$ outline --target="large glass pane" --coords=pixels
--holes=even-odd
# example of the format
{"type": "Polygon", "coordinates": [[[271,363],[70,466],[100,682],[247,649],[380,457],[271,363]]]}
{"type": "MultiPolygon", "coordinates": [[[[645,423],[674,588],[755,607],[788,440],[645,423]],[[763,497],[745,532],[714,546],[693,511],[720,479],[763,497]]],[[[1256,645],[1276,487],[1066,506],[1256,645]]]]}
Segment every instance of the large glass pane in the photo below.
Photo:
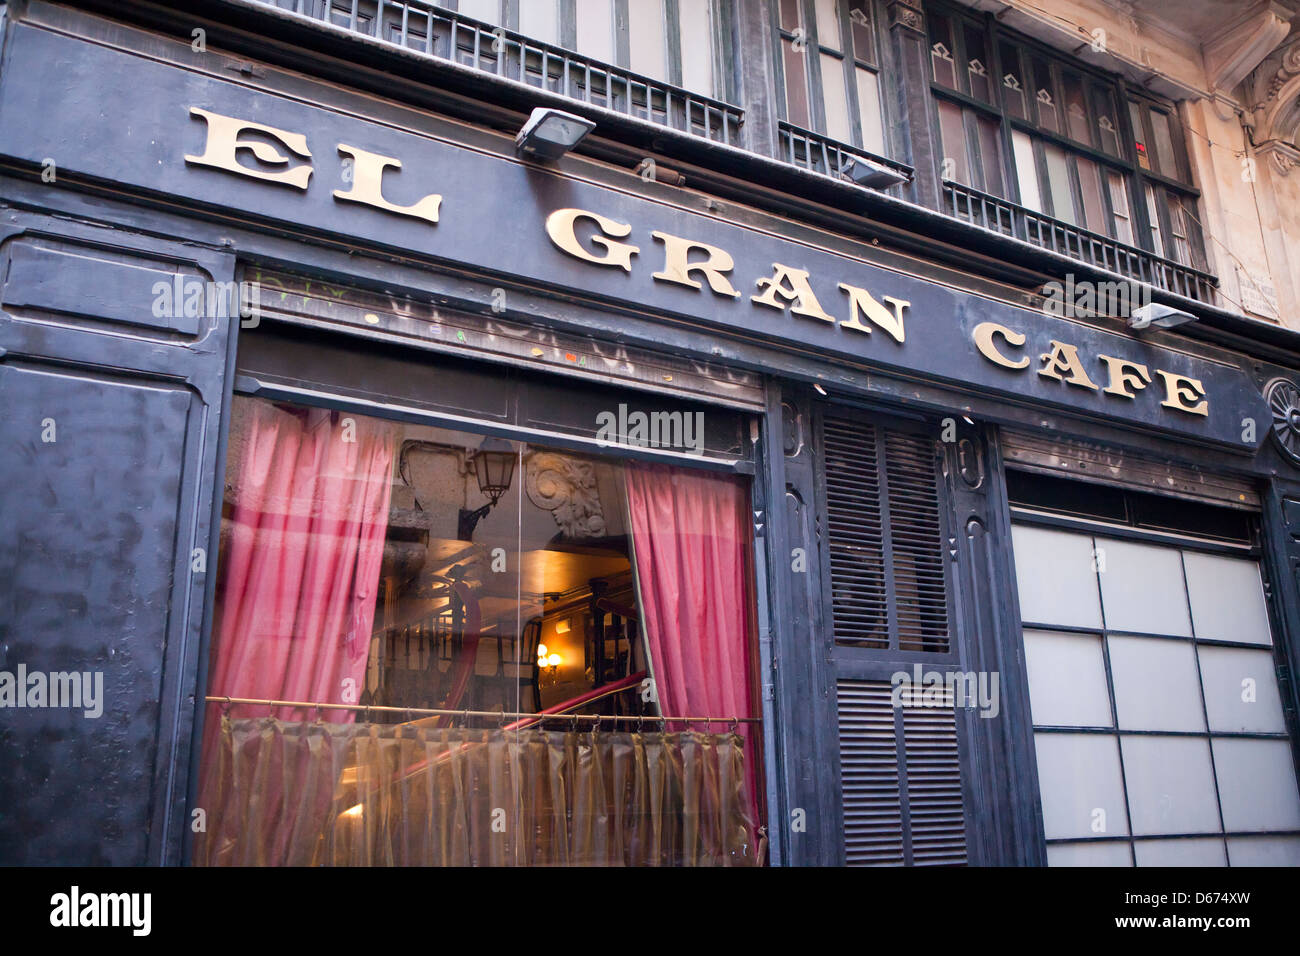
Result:
{"type": "Polygon", "coordinates": [[[1199,639],[1267,645],[1271,644],[1270,626],[1258,563],[1252,560],[1191,552],[1184,552],[1187,586],[1196,634],[1199,639]]]}
{"type": "Polygon", "coordinates": [[[929,38],[931,45],[931,61],[933,74],[935,81],[951,89],[959,89],[955,59],[955,48],[950,19],[941,15],[932,13],[927,16],[929,23],[929,38]]]}
{"type": "Polygon", "coordinates": [[[1170,115],[1161,110],[1153,109],[1150,112],[1156,157],[1156,162],[1159,172],[1168,177],[1181,180],[1186,178],[1182,169],[1181,158],[1175,149],[1170,115]]]}
{"type": "Polygon", "coordinates": [[[1068,134],[1073,140],[1090,145],[1094,145],[1089,122],[1084,84],[1082,78],[1076,73],[1067,70],[1062,72],[1062,88],[1065,99],[1065,109],[1068,134]]]}
{"type": "Polygon", "coordinates": [[[1028,624],[1044,624],[1100,628],[1102,621],[1091,536],[1040,528],[1015,525],[1012,532],[1014,556],[1022,621],[1028,624]]]}
{"type": "Polygon", "coordinates": [[[1015,117],[1022,119],[1029,119],[1026,97],[1027,84],[1025,83],[1020,58],[1019,48],[1002,41],[999,45],[1002,76],[1000,80],[1003,101],[1008,112],[1015,117]]]}
{"type": "Polygon", "coordinates": [[[1137,103],[1130,101],[1129,106],[1131,129],[1134,140],[1135,151],[1139,165],[1144,169],[1151,169],[1150,158],[1146,144],[1147,135],[1145,131],[1144,111],[1137,103]]]}
{"type": "Polygon", "coordinates": [[[823,103],[826,118],[825,131],[829,137],[840,142],[852,143],[852,133],[844,70],[845,62],[834,54],[821,53],[820,57],[823,103]]]}
{"type": "Polygon", "coordinates": [[[1000,197],[1006,194],[1003,176],[1002,144],[1000,122],[982,114],[977,114],[975,119],[979,142],[981,170],[980,188],[989,193],[1000,197]]]}
{"type": "Polygon", "coordinates": [[[545,43],[558,44],[559,40],[558,21],[558,0],[528,0],[520,4],[519,15],[520,32],[529,37],[545,43]]]}
{"type": "Polygon", "coordinates": [[[1101,637],[1094,635],[1028,630],[1023,633],[1033,723],[1037,726],[1109,727],[1113,725],[1101,637]]]}
{"type": "Polygon", "coordinates": [[[1106,624],[1109,630],[1129,631],[1178,636],[1191,636],[1181,556],[1175,549],[1113,539],[1097,538],[1099,576],[1106,624]]]}
{"type": "Polygon", "coordinates": [[[1275,866],[1300,867],[1300,836],[1269,836],[1265,837],[1229,837],[1227,841],[1229,857],[1232,866],[1275,866]]]}
{"type": "Polygon", "coordinates": [[[1117,741],[1112,735],[1037,732],[1034,736],[1041,793],[1045,834],[1047,839],[1078,838],[1128,835],[1128,826],[1117,741]]]}
{"type": "Polygon", "coordinates": [[[666,26],[664,10],[664,0],[637,0],[628,5],[628,29],[630,40],[630,65],[632,70],[658,80],[668,80],[667,59],[666,26]]]}
{"type": "Polygon", "coordinates": [[[576,45],[579,52],[606,63],[613,63],[615,59],[613,16],[613,0],[575,0],[576,36],[576,45]]]}
{"type": "Polygon", "coordinates": [[[849,15],[853,49],[853,54],[858,60],[876,66],[877,57],[875,45],[873,16],[870,0],[849,0],[849,15]]]}
{"type": "Polygon", "coordinates": [[[815,13],[818,45],[839,52],[842,48],[839,20],[837,14],[838,0],[815,0],[815,13]]]}
{"type": "Polygon", "coordinates": [[[688,89],[706,96],[715,96],[713,62],[713,32],[711,20],[712,0],[678,0],[680,23],[682,74],[682,84],[688,89]]]}
{"type": "Polygon", "coordinates": [[[1048,61],[1038,56],[1030,56],[1033,79],[1033,86],[1040,128],[1059,133],[1064,132],[1060,115],[1058,98],[1048,61]]]}
{"type": "Polygon", "coordinates": [[[876,74],[870,70],[863,67],[855,68],[860,121],[863,139],[862,146],[868,151],[882,156],[886,154],[886,148],[882,118],[882,107],[876,74]]]}
{"type": "Polygon", "coordinates": [[[1113,91],[1099,84],[1091,83],[1092,100],[1097,127],[1096,132],[1096,139],[1101,149],[1110,155],[1119,158],[1123,156],[1120,144],[1118,120],[1113,91]]]}
{"type": "Polygon", "coordinates": [[[1205,738],[1193,737],[1124,735],[1121,739],[1129,810],[1134,834],[1146,835],[1219,832],[1220,828],[1209,743],[1205,738]]]}
{"type": "MultiPolygon", "coordinates": [[[[759,748],[751,641],[755,627],[748,487],[734,477],[549,448],[462,431],[240,397],[233,402],[208,694],[254,702],[210,705],[199,776],[210,828],[195,850],[200,863],[277,865],[750,864],[761,861],[759,748]],[[624,766],[626,787],[608,787],[605,767],[624,766]],[[695,800],[709,806],[716,824],[687,809],[695,800]],[[708,724],[667,718],[720,717],[708,724]],[[715,595],[702,605],[686,596],[715,595]]],[[[686,446],[687,411],[666,416],[665,443],[686,446]]]]}
{"type": "Polygon", "coordinates": [[[1213,738],[1214,762],[1226,831],[1268,831],[1300,829],[1300,801],[1290,743],[1284,740],[1237,738],[1213,738]]]}
{"type": "Polygon", "coordinates": [[[1017,130],[1012,133],[1013,147],[1021,205],[1038,212],[1044,211],[1039,186],[1033,142],[1027,133],[1017,130]]]}
{"type": "Polygon", "coordinates": [[[1286,729],[1275,673],[1274,659],[1271,651],[1211,646],[1202,646],[1197,649],[1210,730],[1220,732],[1245,732],[1284,733],[1286,729]]]}
{"type": "Polygon", "coordinates": [[[492,24],[501,24],[501,12],[499,0],[457,0],[457,10],[466,16],[492,24]]]}
{"type": "Polygon", "coordinates": [[[943,151],[942,172],[944,178],[971,185],[965,136],[963,110],[957,105],[941,100],[938,104],[943,151]]]}
{"type": "Polygon", "coordinates": [[[1118,172],[1109,171],[1107,177],[1110,190],[1111,205],[1114,217],[1114,237],[1124,243],[1132,245],[1134,241],[1132,226],[1132,212],[1129,202],[1127,184],[1125,176],[1118,172]]]}
{"type": "Polygon", "coordinates": [[[986,35],[983,29],[966,23],[963,28],[965,43],[966,68],[968,77],[968,88],[971,95],[987,102],[993,102],[993,86],[991,80],[991,59],[988,52],[986,35]]]}
{"type": "Polygon", "coordinates": [[[1084,842],[1049,844],[1047,848],[1048,865],[1054,867],[1123,867],[1134,866],[1130,846],[1127,841],[1090,841],[1084,842]]]}
{"type": "Polygon", "coordinates": [[[1044,145],[1049,192],[1052,202],[1052,215],[1056,218],[1072,224],[1078,224],[1078,218],[1075,211],[1073,191],[1069,177],[1068,156],[1061,148],[1050,144],[1044,145]]]}
{"type": "Polygon", "coordinates": [[[1227,865],[1227,857],[1223,838],[1193,838],[1189,839],[1141,840],[1135,841],[1136,864],[1141,867],[1182,866],[1222,867],[1227,865]]]}
{"type": "Polygon", "coordinates": [[[1145,191],[1151,243],[1151,249],[1156,255],[1165,256],[1165,245],[1160,220],[1160,214],[1154,189],[1151,184],[1145,184],[1145,191]]]}
{"type": "Polygon", "coordinates": [[[800,28],[802,21],[802,0],[779,0],[779,12],[780,26],[782,30],[792,33],[800,28]]]}
{"type": "Polygon", "coordinates": [[[1122,730],[1171,731],[1206,731],[1206,725],[1200,691],[1195,650],[1190,642],[1146,638],[1113,636],[1107,639],[1118,723],[1122,730]]]}
{"type": "Polygon", "coordinates": [[[1095,162],[1081,157],[1076,157],[1075,161],[1083,202],[1083,209],[1086,220],[1083,224],[1087,229],[1105,235],[1109,234],[1109,223],[1102,195],[1101,170],[1095,162]]]}
{"type": "Polygon", "coordinates": [[[782,47],[787,121],[806,129],[812,126],[809,108],[809,102],[806,72],[807,54],[796,49],[792,41],[782,40],[782,47]]]}

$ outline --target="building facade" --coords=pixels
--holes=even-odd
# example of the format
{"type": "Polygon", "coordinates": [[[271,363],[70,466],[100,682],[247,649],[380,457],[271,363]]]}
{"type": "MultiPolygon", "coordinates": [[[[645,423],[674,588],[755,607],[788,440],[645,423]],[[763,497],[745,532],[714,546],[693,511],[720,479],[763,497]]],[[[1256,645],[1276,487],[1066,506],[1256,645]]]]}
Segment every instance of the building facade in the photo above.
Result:
{"type": "Polygon", "coordinates": [[[0,399],[5,475],[0,513],[0,860],[33,864],[1299,865],[1300,431],[1300,17],[1290,2],[1195,3],[861,0],[211,0],[181,5],[32,1],[6,4],[0,27],[0,399]]]}

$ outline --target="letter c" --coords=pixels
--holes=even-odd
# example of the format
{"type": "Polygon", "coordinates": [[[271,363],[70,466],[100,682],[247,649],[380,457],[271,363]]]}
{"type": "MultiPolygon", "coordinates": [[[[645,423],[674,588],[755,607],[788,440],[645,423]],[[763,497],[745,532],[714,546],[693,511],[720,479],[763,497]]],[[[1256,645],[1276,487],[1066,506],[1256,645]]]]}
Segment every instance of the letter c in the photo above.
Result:
{"type": "Polygon", "coordinates": [[[972,334],[973,340],[981,354],[987,359],[997,365],[1011,369],[1023,369],[1029,365],[1030,359],[1026,356],[1017,361],[1009,359],[999,351],[995,343],[995,336],[1000,336],[1012,346],[1020,347],[1025,344],[1026,336],[994,322],[983,322],[976,326],[972,334]]]}

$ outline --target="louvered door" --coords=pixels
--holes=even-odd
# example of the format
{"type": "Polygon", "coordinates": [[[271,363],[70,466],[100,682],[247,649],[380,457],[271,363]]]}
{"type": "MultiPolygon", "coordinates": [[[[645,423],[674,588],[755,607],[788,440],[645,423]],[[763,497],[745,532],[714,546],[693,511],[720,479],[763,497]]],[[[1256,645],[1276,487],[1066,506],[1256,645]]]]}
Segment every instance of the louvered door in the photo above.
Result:
{"type": "Polygon", "coordinates": [[[966,803],[963,789],[960,716],[950,689],[930,696],[926,705],[897,706],[891,678],[901,672],[914,679],[917,664],[927,674],[956,670],[944,517],[943,488],[933,434],[881,424],[866,413],[826,407],[821,418],[821,448],[824,466],[825,561],[835,666],[844,858],[849,865],[953,865],[967,862],[966,803]]]}

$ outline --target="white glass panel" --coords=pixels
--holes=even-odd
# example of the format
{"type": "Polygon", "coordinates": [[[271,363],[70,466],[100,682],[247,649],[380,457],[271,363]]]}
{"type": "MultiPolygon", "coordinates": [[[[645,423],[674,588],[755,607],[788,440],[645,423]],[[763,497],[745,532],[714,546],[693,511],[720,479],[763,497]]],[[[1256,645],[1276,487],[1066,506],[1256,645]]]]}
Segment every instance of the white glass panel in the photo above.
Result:
{"type": "Polygon", "coordinates": [[[1037,725],[1110,727],[1112,719],[1100,636],[1026,630],[1024,634],[1027,672],[1033,722],[1037,725]]]}
{"type": "Polygon", "coordinates": [[[1257,563],[1251,560],[1184,552],[1188,593],[1197,637],[1203,640],[1219,640],[1267,645],[1272,643],[1262,583],[1257,563]]]}
{"type": "Polygon", "coordinates": [[[1077,224],[1077,218],[1075,214],[1073,193],[1069,178],[1067,154],[1060,148],[1053,145],[1044,145],[1044,152],[1046,161],[1048,185],[1053,205],[1053,217],[1072,224],[1077,224]]]}
{"type": "Polygon", "coordinates": [[[1102,624],[1096,576],[1093,563],[1093,544],[1090,536],[1018,525],[1013,527],[1012,536],[1022,620],[1029,623],[1098,627],[1102,624]]]}
{"type": "Polygon", "coordinates": [[[1220,829],[1209,743],[1206,739],[1159,736],[1122,736],[1124,771],[1134,834],[1160,834],[1216,832],[1220,829]]]}
{"type": "Polygon", "coordinates": [[[1300,867],[1300,836],[1272,836],[1268,837],[1228,837],[1228,851],[1232,866],[1277,866],[1300,867]]]}
{"type": "Polygon", "coordinates": [[[1150,226],[1152,241],[1152,249],[1156,254],[1161,256],[1165,255],[1159,217],[1153,187],[1149,184],[1144,187],[1148,211],[1148,221],[1150,226]]]}
{"type": "Polygon", "coordinates": [[[558,7],[557,0],[522,0],[519,6],[520,33],[544,43],[558,44],[559,40],[558,27],[558,7]]]}
{"type": "Polygon", "coordinates": [[[1271,651],[1202,646],[1198,650],[1210,731],[1230,732],[1286,732],[1276,677],[1274,659],[1271,651]]]}
{"type": "Polygon", "coordinates": [[[1035,158],[1032,140],[1026,133],[1017,130],[1013,132],[1013,148],[1021,205],[1033,210],[1041,212],[1043,208],[1037,175],[1035,158]]]}
{"type": "Polygon", "coordinates": [[[630,48],[630,64],[632,70],[658,80],[667,80],[666,25],[664,10],[664,0],[636,0],[628,5],[628,29],[630,48]]]}
{"type": "Polygon", "coordinates": [[[1097,734],[1037,733],[1034,737],[1043,807],[1045,834],[1047,839],[1128,835],[1128,828],[1121,778],[1117,742],[1113,736],[1097,734]]]}
{"type": "Polygon", "coordinates": [[[1191,636],[1190,626],[1180,553],[1173,549],[1116,540],[1097,538],[1098,568],[1106,625],[1107,629],[1146,632],[1176,636],[1191,636]]]}
{"type": "Polygon", "coordinates": [[[1157,638],[1112,637],[1108,641],[1117,717],[1119,729],[1143,730],[1206,731],[1206,726],[1200,691],[1195,649],[1191,643],[1157,638]]]}
{"type": "Polygon", "coordinates": [[[1300,829],[1300,802],[1289,741],[1283,740],[1234,739],[1214,738],[1214,756],[1225,828],[1229,831],[1300,829]]]}
{"type": "Polygon", "coordinates": [[[882,119],[882,110],[876,73],[864,68],[856,68],[857,91],[864,149],[881,156],[885,155],[884,133],[882,119]]]}
{"type": "Polygon", "coordinates": [[[595,59],[610,63],[614,62],[615,54],[613,31],[613,0],[576,0],[576,44],[578,51],[595,59]]]}
{"type": "Polygon", "coordinates": [[[823,103],[826,116],[826,134],[832,139],[846,143],[851,142],[851,128],[844,74],[844,62],[831,54],[820,54],[823,103]]]}
{"type": "Polygon", "coordinates": [[[501,20],[499,0],[459,0],[457,7],[458,11],[466,16],[493,24],[499,24],[501,20]]]}
{"type": "Polygon", "coordinates": [[[836,50],[842,50],[837,13],[837,0],[816,0],[815,6],[816,18],[817,41],[821,46],[836,50]]]}
{"type": "Polygon", "coordinates": [[[1218,867],[1228,866],[1223,838],[1189,839],[1141,840],[1135,842],[1136,865],[1142,867],[1165,866],[1195,866],[1218,867]]]}
{"type": "Polygon", "coordinates": [[[1107,176],[1110,190],[1112,206],[1115,218],[1115,238],[1127,244],[1133,244],[1131,214],[1127,194],[1127,185],[1123,175],[1115,172],[1108,172],[1107,176]]]}
{"type": "Polygon", "coordinates": [[[1048,865],[1054,867],[1093,867],[1110,866],[1127,867],[1133,865],[1131,852],[1127,842],[1083,842],[1081,843],[1051,844],[1047,847],[1048,865]]]}
{"type": "Polygon", "coordinates": [[[712,28],[710,18],[711,0],[679,0],[682,70],[682,84],[688,89],[706,96],[715,96],[714,86],[712,28]]]}

